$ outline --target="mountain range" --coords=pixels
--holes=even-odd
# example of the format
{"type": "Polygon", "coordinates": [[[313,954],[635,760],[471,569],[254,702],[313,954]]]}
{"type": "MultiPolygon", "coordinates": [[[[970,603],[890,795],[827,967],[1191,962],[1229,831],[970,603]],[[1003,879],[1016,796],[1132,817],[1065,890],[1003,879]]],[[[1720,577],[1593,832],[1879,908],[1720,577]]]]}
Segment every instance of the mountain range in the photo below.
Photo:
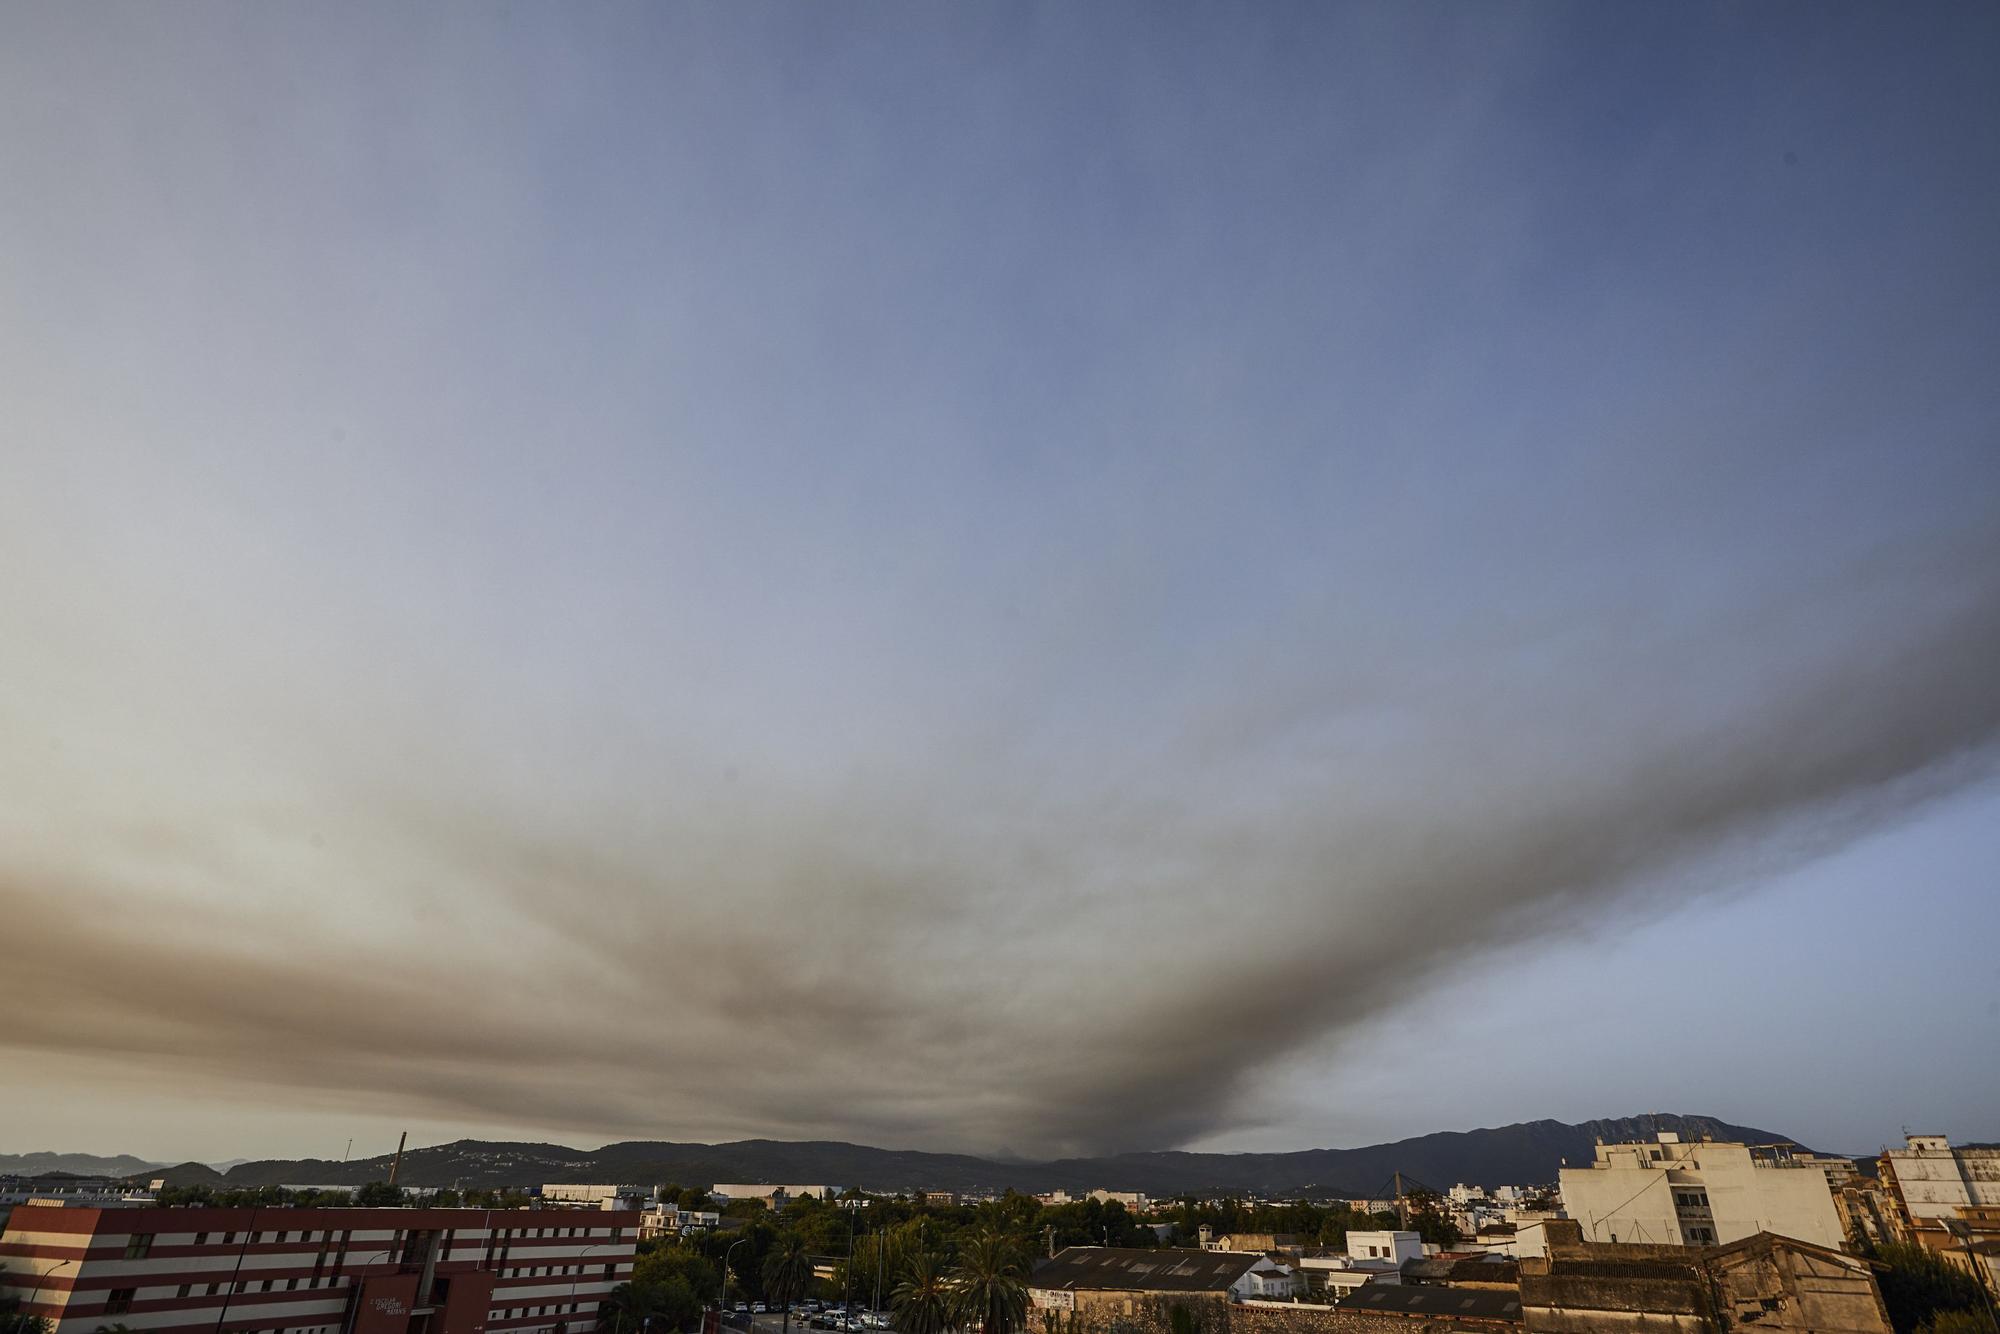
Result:
{"type": "MultiPolygon", "coordinates": [[[[1564,1161],[1588,1162],[1595,1142],[1652,1138],[1657,1132],[1749,1143],[1793,1142],[1788,1136],[1696,1115],[1657,1113],[1574,1124],[1545,1120],[1460,1132],[1441,1132],[1374,1146],[1267,1153],[1136,1152],[1035,1162],[870,1147],[841,1142],[750,1140],[719,1144],[629,1141],[584,1151],[553,1144],[463,1140],[406,1152],[398,1180],[405,1185],[490,1188],[560,1182],[677,1183],[757,1182],[852,1185],[873,1189],[1139,1191],[1158,1198],[1193,1192],[1364,1197],[1385,1192],[1394,1174],[1441,1191],[1458,1182],[1487,1185],[1552,1182],[1564,1161]]],[[[391,1155],[343,1162],[319,1159],[245,1161],[221,1171],[199,1162],[146,1172],[174,1184],[243,1187],[283,1184],[353,1186],[387,1178],[391,1155]]]]}

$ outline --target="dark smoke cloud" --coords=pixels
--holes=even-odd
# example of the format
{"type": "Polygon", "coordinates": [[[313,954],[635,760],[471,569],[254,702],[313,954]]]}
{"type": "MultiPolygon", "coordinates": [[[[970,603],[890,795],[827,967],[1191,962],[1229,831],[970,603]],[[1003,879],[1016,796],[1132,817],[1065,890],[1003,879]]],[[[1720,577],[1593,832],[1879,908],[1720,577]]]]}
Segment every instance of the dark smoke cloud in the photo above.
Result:
{"type": "MultiPolygon", "coordinates": [[[[1251,1115],[1262,1066],[1357,1030],[1441,969],[1495,947],[1652,907],[1646,896],[1731,891],[1762,870],[1837,848],[1919,802],[1987,775],[2000,722],[2000,553],[1984,541],[1945,543],[1837,570],[1688,632],[1621,634],[1527,672],[1475,654],[1388,706],[1409,713],[1397,747],[1349,765],[1335,752],[1273,768],[1256,728],[1231,758],[1207,719],[1191,720],[1184,742],[1257,799],[1237,810],[1169,780],[1049,802],[1029,786],[990,786],[982,819],[931,809],[909,789],[747,794],[690,822],[641,802],[594,814],[594,829],[555,829],[526,812],[405,797],[376,815],[344,874],[445,867],[444,882],[477,887],[356,910],[350,901],[162,903],[147,871],[173,866],[172,841],[107,827],[101,839],[137,854],[104,878],[6,865],[10,965],[0,986],[15,1051],[95,1052],[190,1077],[310,1090],[315,1096],[602,1134],[660,1135],[691,1125],[941,1143],[1095,1150],[1185,1142],[1251,1115]],[[1281,931],[1232,930],[1243,921],[1282,921],[1281,931]]],[[[1294,733],[1338,721],[1345,700],[1285,712],[1294,733]]],[[[212,848],[203,874],[232,878],[212,848]]]]}

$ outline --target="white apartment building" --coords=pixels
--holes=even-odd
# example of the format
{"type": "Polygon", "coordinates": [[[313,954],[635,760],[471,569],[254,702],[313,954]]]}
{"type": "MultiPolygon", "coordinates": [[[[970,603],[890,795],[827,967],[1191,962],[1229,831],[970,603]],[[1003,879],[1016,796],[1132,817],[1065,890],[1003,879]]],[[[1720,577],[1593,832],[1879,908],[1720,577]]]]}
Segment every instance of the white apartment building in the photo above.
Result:
{"type": "Polygon", "coordinates": [[[1424,1254],[1420,1234],[1414,1231],[1350,1231],[1346,1235],[1348,1257],[1353,1260],[1385,1260],[1399,1267],[1406,1260],[1421,1258],[1424,1254]]]}
{"type": "Polygon", "coordinates": [[[1904,1148],[1886,1150],[1882,1157],[1882,1182],[1900,1199],[1911,1220],[1952,1218],[1956,1209],[1971,1206],[2000,1207],[2000,1147],[1954,1148],[1943,1135],[1910,1135],[1904,1148]]]}
{"type": "Polygon", "coordinates": [[[1704,1141],[1683,1143],[1675,1133],[1662,1132],[1656,1141],[1597,1146],[1591,1166],[1561,1169],[1561,1192],[1567,1215],[1581,1225],[1588,1241],[1717,1246],[1767,1231],[1837,1250],[1846,1241],[1828,1180],[1827,1159],[1758,1152],[1743,1144],[1704,1141]]]}

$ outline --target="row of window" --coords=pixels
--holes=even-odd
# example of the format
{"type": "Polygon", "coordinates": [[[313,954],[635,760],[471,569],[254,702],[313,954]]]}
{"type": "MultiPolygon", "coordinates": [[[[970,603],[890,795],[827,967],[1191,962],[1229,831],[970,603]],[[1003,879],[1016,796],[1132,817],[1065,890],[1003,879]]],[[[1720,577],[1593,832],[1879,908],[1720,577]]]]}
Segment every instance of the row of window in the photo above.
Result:
{"type": "MultiPolygon", "coordinates": [[[[140,1259],[148,1257],[158,1234],[136,1233],[128,1237],[124,1252],[124,1259],[140,1259]]],[[[302,1243],[312,1242],[317,1235],[325,1242],[333,1242],[335,1231],[328,1228],[322,1235],[308,1230],[299,1230],[297,1240],[302,1243]]],[[[273,1241],[278,1244],[285,1244],[293,1237],[290,1230],[271,1233],[273,1241]]],[[[220,1245],[236,1245],[238,1234],[232,1231],[220,1234],[220,1245]]],[[[262,1244],[266,1235],[261,1232],[250,1232],[246,1240],[247,1245],[262,1244]]],[[[213,1233],[197,1232],[192,1243],[197,1246],[207,1245],[213,1233]]],[[[352,1238],[352,1229],[339,1232],[340,1243],[345,1246],[352,1238]]]]}
{"type": "MultiPolygon", "coordinates": [[[[496,1234],[500,1240],[551,1237],[597,1237],[600,1229],[571,1227],[567,1228],[505,1229],[496,1234]]],[[[142,1259],[148,1257],[158,1234],[136,1233],[127,1238],[124,1259],[142,1259]]],[[[296,1239],[301,1243],[309,1243],[317,1239],[330,1244],[335,1238],[335,1230],[328,1229],[321,1233],[300,1229],[296,1239]]],[[[293,1238],[290,1230],[282,1230],[271,1234],[274,1244],[285,1244],[293,1238]]],[[[261,1232],[251,1232],[247,1238],[247,1245],[262,1245],[265,1235],[261,1232]]],[[[208,1244],[211,1233],[195,1233],[193,1245],[200,1246],[208,1244]]],[[[339,1243],[344,1247],[352,1241],[352,1229],[339,1231],[339,1243]]],[[[221,1245],[236,1244],[237,1232],[221,1233],[221,1245]]],[[[607,1229],[609,1240],[623,1239],[623,1227],[607,1229]]],[[[396,1243],[403,1239],[403,1230],[398,1230],[393,1237],[396,1243]]],[[[444,1235],[448,1243],[455,1233],[448,1231],[444,1235]]]]}
{"type": "Polygon", "coordinates": [[[510,1319],[539,1317],[545,1315],[572,1315],[578,1313],[582,1304],[573,1302],[527,1307],[512,1307],[504,1309],[502,1318],[510,1319]]]}
{"type": "MultiPolygon", "coordinates": [[[[583,1264],[565,1265],[528,1266],[501,1270],[500,1278],[514,1279],[575,1274],[583,1274],[590,1266],[583,1264]]],[[[616,1263],[606,1263],[601,1266],[602,1276],[607,1279],[615,1276],[616,1263]]]]}

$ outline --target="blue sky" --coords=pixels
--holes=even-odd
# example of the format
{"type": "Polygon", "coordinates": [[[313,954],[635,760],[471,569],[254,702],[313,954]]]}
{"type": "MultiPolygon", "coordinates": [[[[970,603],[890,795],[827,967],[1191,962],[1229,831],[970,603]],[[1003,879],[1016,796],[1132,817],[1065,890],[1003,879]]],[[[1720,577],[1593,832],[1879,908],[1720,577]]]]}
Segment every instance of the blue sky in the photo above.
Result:
{"type": "Polygon", "coordinates": [[[0,978],[6,1042],[45,1096],[0,1111],[5,1145],[202,1156],[323,1151],[353,1135],[722,1138],[761,1134],[1014,1151],[1335,1144],[1515,1119],[1698,1110],[1854,1151],[1912,1124],[1992,1139],[1999,970],[1970,943],[1993,936],[2000,658],[1994,16],[1946,6],[707,7],[21,8],[0,58],[0,422],[0,888],[25,962],[0,978]]]}

